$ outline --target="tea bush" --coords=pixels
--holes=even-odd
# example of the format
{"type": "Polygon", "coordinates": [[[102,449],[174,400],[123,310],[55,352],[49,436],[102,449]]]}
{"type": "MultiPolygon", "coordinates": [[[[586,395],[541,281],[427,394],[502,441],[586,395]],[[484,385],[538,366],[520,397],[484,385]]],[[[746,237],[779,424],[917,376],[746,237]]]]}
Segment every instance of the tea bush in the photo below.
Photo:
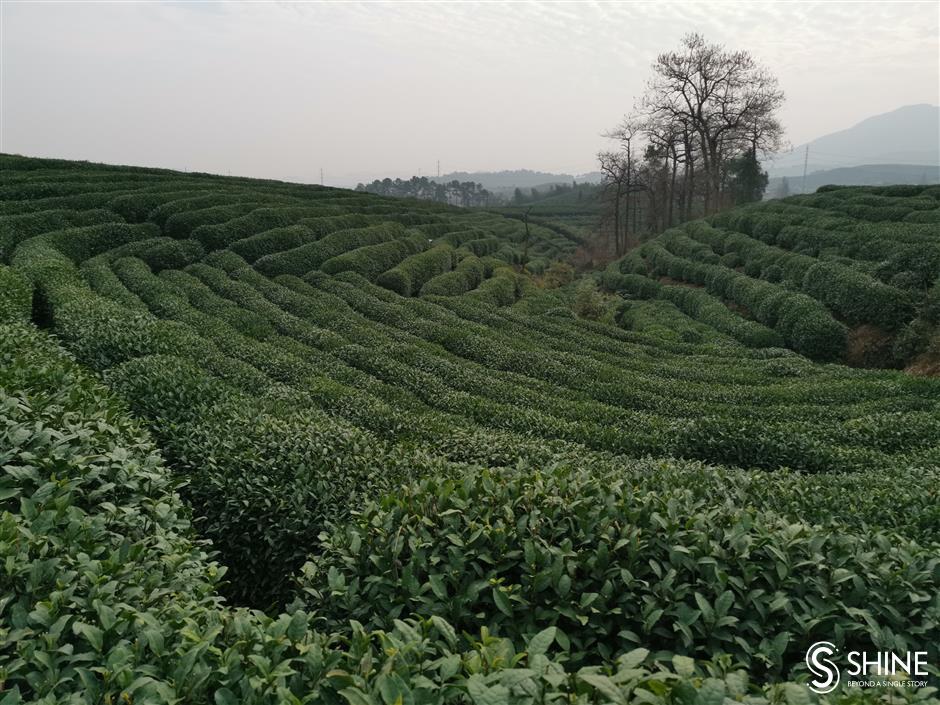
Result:
{"type": "Polygon", "coordinates": [[[457,296],[472,290],[479,286],[485,277],[485,265],[477,256],[470,254],[465,254],[459,261],[453,271],[438,274],[425,282],[420,291],[421,295],[457,296]]]}
{"type": "Polygon", "coordinates": [[[377,276],[394,267],[405,259],[422,251],[428,246],[428,241],[422,234],[411,237],[375,245],[361,247],[329,259],[321,265],[320,269],[326,273],[333,274],[345,271],[353,271],[373,281],[377,276]]]}
{"type": "Polygon", "coordinates": [[[407,231],[403,225],[396,223],[386,223],[359,229],[342,230],[325,236],[319,240],[290,249],[277,252],[259,258],[254,265],[259,271],[269,276],[284,274],[302,275],[319,267],[323,262],[347,252],[361,247],[383,243],[403,238],[407,231]]]}
{"type": "Polygon", "coordinates": [[[450,244],[444,243],[420,253],[412,255],[396,266],[384,272],[376,279],[376,283],[403,296],[410,296],[418,293],[423,285],[437,275],[453,270],[455,260],[455,251],[450,244]]]}
{"type": "MultiPolygon", "coordinates": [[[[214,594],[224,572],[190,536],[191,529],[170,478],[150,440],[113,396],[58,349],[54,342],[25,323],[0,324],[0,433],[5,474],[0,483],[0,553],[7,568],[0,582],[6,601],[0,620],[0,678],[6,703],[37,701],[164,703],[401,702],[502,702],[526,705],[562,699],[588,703],[667,703],[679,698],[720,696],[751,703],[812,702],[812,692],[795,682],[762,687],[725,657],[699,663],[683,657],[656,660],[647,648],[632,649],[606,665],[575,669],[563,656],[567,635],[556,627],[546,627],[519,645],[479,628],[464,636],[441,617],[396,619],[387,631],[367,631],[354,622],[335,635],[315,630],[313,617],[299,610],[277,616],[226,607],[214,594]]],[[[819,702],[930,702],[931,692],[894,688],[834,693],[819,702]]]]}
{"type": "MultiPolygon", "coordinates": [[[[905,359],[935,337],[930,288],[938,276],[935,235],[928,223],[852,219],[885,208],[925,212],[930,191],[843,190],[755,205],[691,224],[631,251],[600,279],[613,292],[601,321],[574,315],[580,281],[545,289],[530,273],[571,256],[579,233],[550,219],[528,224],[492,213],[295,184],[1,157],[0,226],[11,244],[1,282],[0,397],[0,698],[4,702],[482,702],[690,702],[712,698],[805,702],[800,659],[809,637],[902,650],[937,643],[937,538],[940,533],[940,390],[934,378],[812,362],[839,359],[848,321],[837,307],[801,289],[808,272],[819,264],[851,273],[871,300],[901,290],[914,307],[892,342],[905,359]],[[373,281],[396,267],[408,275],[408,298],[373,281]]],[[[840,691],[832,700],[928,701],[932,691],[840,691]]]]}
{"type": "Polygon", "coordinates": [[[303,584],[309,607],[328,629],[339,629],[349,616],[373,628],[389,628],[396,617],[413,612],[443,617],[459,629],[471,631],[481,622],[521,644],[547,624],[554,625],[576,664],[599,655],[607,658],[641,644],[658,650],[701,656],[727,652],[757,672],[787,673],[802,662],[806,644],[834,637],[838,648],[908,649],[915,643],[927,644],[940,633],[940,601],[935,591],[936,558],[931,550],[881,534],[822,534],[809,525],[731,507],[715,508],[689,491],[640,492],[616,473],[602,475],[561,467],[546,471],[522,466],[509,473],[472,472],[457,480],[427,478],[363,509],[353,522],[336,528],[323,540],[321,552],[304,569],[303,584]]]}

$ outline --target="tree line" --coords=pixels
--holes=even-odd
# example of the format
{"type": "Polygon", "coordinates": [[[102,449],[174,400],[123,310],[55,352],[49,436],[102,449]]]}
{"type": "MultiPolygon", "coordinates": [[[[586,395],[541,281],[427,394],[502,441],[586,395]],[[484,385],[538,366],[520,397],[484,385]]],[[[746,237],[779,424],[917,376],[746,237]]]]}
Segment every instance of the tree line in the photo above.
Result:
{"type": "Polygon", "coordinates": [[[716,212],[731,206],[761,199],[768,180],[759,159],[780,149],[784,131],[776,115],[785,98],[776,79],[746,51],[731,51],[718,44],[710,44],[698,33],[685,36],[679,49],[660,54],[652,65],[652,76],[632,113],[605,135],[616,142],[615,148],[598,153],[600,169],[604,175],[605,229],[615,254],[621,254],[644,233],[660,232],[679,223],[716,212]]]}
{"type": "Polygon", "coordinates": [[[355,190],[386,196],[434,201],[464,207],[486,207],[496,204],[499,200],[479,183],[470,181],[462,182],[455,180],[445,183],[439,183],[425,177],[414,176],[408,180],[386,178],[381,180],[376,180],[368,184],[359,183],[355,190]]]}

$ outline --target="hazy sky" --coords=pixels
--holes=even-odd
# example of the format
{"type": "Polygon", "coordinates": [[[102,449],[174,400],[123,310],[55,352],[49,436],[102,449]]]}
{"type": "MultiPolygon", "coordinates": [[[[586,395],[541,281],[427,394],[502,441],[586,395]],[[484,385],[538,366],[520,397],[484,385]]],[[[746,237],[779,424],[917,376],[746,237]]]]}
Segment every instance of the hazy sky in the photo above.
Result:
{"type": "Polygon", "coordinates": [[[682,35],[693,30],[730,47],[748,49],[777,74],[788,98],[782,117],[791,143],[797,144],[909,103],[940,103],[940,2],[719,3],[715,2],[649,3],[237,3],[181,2],[69,3],[2,1],[2,63],[0,151],[316,182],[322,167],[327,182],[339,185],[384,175],[433,174],[438,158],[443,171],[525,168],[574,173],[594,170],[594,154],[606,144],[599,133],[616,123],[641,92],[655,54],[676,47],[682,35]]]}

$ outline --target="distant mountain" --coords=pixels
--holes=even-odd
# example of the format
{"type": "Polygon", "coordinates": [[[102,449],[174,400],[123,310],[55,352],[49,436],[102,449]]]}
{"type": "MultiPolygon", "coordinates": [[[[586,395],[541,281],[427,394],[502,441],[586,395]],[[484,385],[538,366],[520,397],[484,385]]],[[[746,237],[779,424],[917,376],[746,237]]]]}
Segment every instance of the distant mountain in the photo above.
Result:
{"type": "MultiPolygon", "coordinates": [[[[845,167],[879,165],[919,165],[935,166],[940,164],[940,107],[926,104],[903,106],[891,112],[870,117],[847,129],[820,137],[809,142],[808,173],[845,167]]],[[[765,164],[770,177],[802,176],[807,144],[803,144],[788,152],[777,155],[765,164]]]]}
{"type": "MultiPolygon", "coordinates": [[[[940,183],[940,165],[901,164],[880,164],[876,165],[865,165],[817,171],[806,175],[805,192],[810,193],[815,192],[821,186],[830,184],[847,185],[927,184],[940,183]]],[[[774,198],[803,193],[802,173],[796,176],[770,178],[765,194],[765,198],[774,198]],[[782,185],[786,180],[786,188],[782,185]]]]}
{"type": "Polygon", "coordinates": [[[595,183],[601,181],[601,174],[597,172],[577,176],[569,174],[562,174],[521,169],[495,172],[453,172],[436,177],[429,177],[441,184],[456,180],[462,182],[472,182],[481,184],[490,191],[500,193],[511,192],[516,188],[527,190],[533,188],[544,189],[554,184],[571,184],[573,180],[582,183],[595,183]]]}

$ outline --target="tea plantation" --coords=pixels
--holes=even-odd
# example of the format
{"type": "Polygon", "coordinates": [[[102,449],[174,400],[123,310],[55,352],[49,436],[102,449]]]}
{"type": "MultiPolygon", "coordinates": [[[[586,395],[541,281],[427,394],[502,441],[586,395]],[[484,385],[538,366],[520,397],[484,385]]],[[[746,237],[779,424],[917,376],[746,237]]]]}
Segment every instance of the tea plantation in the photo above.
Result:
{"type": "Polygon", "coordinates": [[[636,249],[605,272],[605,284],[638,299],[662,301],[746,344],[757,346],[786,346],[815,360],[848,362],[867,367],[901,367],[919,358],[932,360],[934,373],[940,372],[940,209],[940,187],[891,186],[887,187],[825,187],[817,193],[736,209],[673,229],[636,249]]]}
{"type": "Polygon", "coordinates": [[[805,649],[818,640],[849,650],[926,651],[935,670],[940,642],[940,378],[892,369],[930,355],[938,319],[940,190],[928,188],[841,189],[740,209],[663,233],[595,277],[550,289],[539,275],[583,245],[582,229],[484,212],[281,182],[3,156],[0,172],[0,703],[643,703],[937,702],[936,689],[893,686],[815,694],[806,687],[805,649]],[[587,317],[577,301],[587,290],[603,314],[587,317]],[[854,367],[861,327],[874,350],[854,367]]]}

